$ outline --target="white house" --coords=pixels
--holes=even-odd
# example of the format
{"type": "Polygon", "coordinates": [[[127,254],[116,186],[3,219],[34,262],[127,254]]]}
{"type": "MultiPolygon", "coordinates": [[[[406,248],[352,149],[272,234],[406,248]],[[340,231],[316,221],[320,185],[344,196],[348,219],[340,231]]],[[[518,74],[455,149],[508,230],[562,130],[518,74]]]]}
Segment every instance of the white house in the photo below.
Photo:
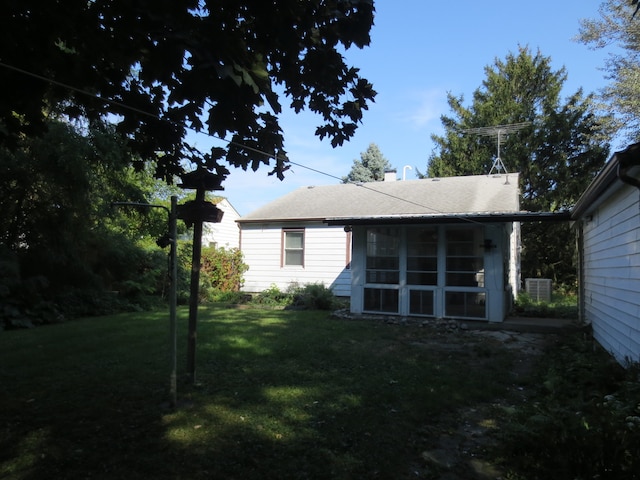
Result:
{"type": "Polygon", "coordinates": [[[572,218],[576,223],[579,245],[580,310],[583,321],[591,324],[595,339],[621,363],[640,361],[640,144],[633,144],[623,151],[616,152],[583,194],[572,210],[572,218]]]}
{"type": "Polygon", "coordinates": [[[324,282],[337,295],[350,296],[352,313],[381,313],[389,315],[457,318],[502,321],[509,311],[512,299],[520,285],[519,258],[520,245],[519,222],[523,220],[557,220],[553,214],[523,212],[519,210],[518,174],[501,174],[307,187],[296,190],[239,219],[242,251],[249,270],[245,275],[245,290],[252,292],[262,291],[274,283],[282,290],[292,283],[324,282]]]}
{"type": "Polygon", "coordinates": [[[239,226],[236,222],[240,217],[238,212],[226,198],[221,198],[216,202],[216,207],[224,212],[220,223],[214,223],[204,222],[203,227],[202,246],[210,246],[223,247],[227,249],[239,248],[240,238],[239,226]]]}

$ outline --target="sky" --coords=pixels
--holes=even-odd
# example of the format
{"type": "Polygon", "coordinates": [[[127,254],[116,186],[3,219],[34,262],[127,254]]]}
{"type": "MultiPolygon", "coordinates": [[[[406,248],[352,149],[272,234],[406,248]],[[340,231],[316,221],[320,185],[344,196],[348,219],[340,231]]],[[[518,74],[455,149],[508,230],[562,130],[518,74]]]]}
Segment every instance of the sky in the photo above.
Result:
{"type": "MultiPolygon", "coordinates": [[[[321,119],[309,113],[297,114],[286,110],[279,119],[285,136],[285,148],[291,161],[309,168],[294,166],[286,173],[283,182],[268,174],[270,167],[263,167],[256,172],[232,168],[219,194],[225,196],[241,215],[245,215],[273,200],[301,187],[339,183],[371,143],[375,143],[397,171],[398,178],[415,179],[416,169],[425,172],[428,158],[434,147],[430,135],[443,133],[439,116],[451,114],[446,101],[447,93],[464,96],[464,105],[469,106],[474,92],[486,78],[485,67],[493,65],[496,59],[504,60],[509,53],[517,53],[520,45],[550,58],[553,71],[564,67],[568,76],[562,95],[563,99],[582,87],[585,93],[596,92],[608,84],[603,67],[609,51],[592,49],[574,40],[579,31],[579,19],[598,19],[601,0],[539,0],[532,2],[515,2],[511,0],[457,1],[401,0],[377,0],[371,45],[362,50],[353,47],[345,53],[346,64],[359,68],[362,76],[371,82],[378,94],[352,139],[341,147],[332,148],[328,139],[322,141],[313,134],[321,119]]],[[[205,137],[192,140],[197,147],[206,148],[211,140],[205,137]]]]}

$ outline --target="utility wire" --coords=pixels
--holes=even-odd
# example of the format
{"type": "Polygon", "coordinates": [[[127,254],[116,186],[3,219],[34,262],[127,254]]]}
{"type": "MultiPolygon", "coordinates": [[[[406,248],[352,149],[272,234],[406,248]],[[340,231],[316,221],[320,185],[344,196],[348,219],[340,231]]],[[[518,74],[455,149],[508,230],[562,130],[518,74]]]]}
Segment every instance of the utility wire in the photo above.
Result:
{"type": "MultiPolygon", "coordinates": [[[[2,67],[40,80],[99,100],[121,108],[127,110],[161,121],[165,121],[181,127],[185,129],[223,142],[229,145],[234,145],[249,151],[305,169],[337,180],[342,181],[343,179],[334,175],[290,160],[275,154],[271,154],[259,149],[223,138],[217,135],[198,130],[183,123],[179,123],[162,117],[158,115],[99,95],[47,77],[23,69],[0,61],[0,67],[2,67]]],[[[439,214],[446,214],[446,213],[420,203],[377,190],[359,182],[348,182],[360,187],[382,195],[427,209],[439,214]]],[[[463,220],[472,223],[480,224],[481,223],[461,215],[454,215],[463,220]]]]}

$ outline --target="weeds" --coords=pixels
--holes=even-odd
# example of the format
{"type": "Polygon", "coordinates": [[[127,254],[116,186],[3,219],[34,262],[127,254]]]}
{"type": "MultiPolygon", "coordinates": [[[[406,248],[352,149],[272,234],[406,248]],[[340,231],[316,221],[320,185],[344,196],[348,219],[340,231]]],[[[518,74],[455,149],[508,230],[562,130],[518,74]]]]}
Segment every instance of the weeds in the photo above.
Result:
{"type": "Polygon", "coordinates": [[[640,388],[637,365],[624,370],[604,351],[594,348],[591,340],[573,336],[571,341],[546,355],[538,373],[538,388],[533,397],[516,410],[502,430],[500,454],[511,465],[513,479],[553,478],[558,479],[609,479],[628,480],[640,478],[640,388]]]}

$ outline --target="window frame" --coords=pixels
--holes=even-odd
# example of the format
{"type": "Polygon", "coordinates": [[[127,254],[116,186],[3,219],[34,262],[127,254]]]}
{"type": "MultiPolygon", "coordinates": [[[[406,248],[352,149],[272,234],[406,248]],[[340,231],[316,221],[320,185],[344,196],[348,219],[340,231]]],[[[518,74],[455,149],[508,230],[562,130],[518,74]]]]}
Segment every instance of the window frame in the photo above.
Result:
{"type": "Polygon", "coordinates": [[[281,259],[280,264],[281,268],[305,268],[305,241],[306,239],[305,228],[283,228],[281,232],[281,259]],[[289,233],[297,233],[302,234],[302,247],[293,249],[294,248],[287,248],[286,240],[289,233]],[[291,264],[287,263],[287,251],[301,251],[301,263],[291,264]]]}

